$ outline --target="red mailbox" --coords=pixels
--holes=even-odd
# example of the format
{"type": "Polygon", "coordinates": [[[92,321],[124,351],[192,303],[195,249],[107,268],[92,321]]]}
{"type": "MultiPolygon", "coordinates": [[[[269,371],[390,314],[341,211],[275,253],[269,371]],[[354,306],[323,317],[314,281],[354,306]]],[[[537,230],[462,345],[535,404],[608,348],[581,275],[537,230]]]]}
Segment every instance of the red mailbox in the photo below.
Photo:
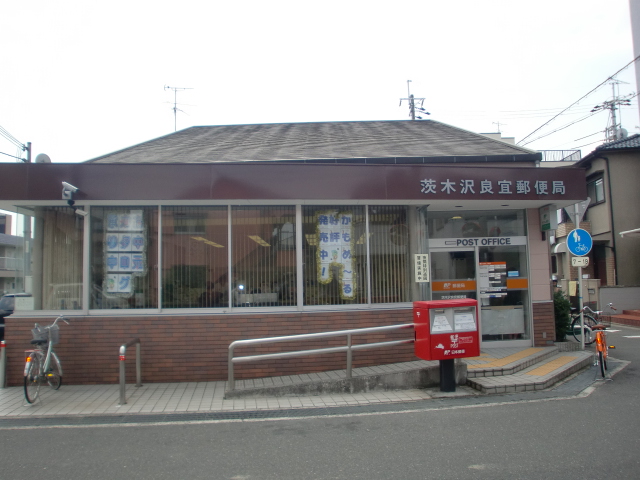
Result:
{"type": "Polygon", "coordinates": [[[454,299],[452,300],[420,301],[414,302],[413,309],[415,336],[415,342],[414,347],[416,356],[425,360],[445,360],[458,358],[480,356],[480,344],[478,324],[478,313],[477,300],[471,299],[454,299]]]}

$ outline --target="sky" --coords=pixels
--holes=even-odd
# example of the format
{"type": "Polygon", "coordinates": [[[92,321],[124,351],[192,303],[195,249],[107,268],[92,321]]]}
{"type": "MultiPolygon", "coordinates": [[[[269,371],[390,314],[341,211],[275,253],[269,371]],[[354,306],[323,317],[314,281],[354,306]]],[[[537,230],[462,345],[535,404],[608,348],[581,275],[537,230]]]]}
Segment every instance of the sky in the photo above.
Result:
{"type": "MultiPolygon", "coordinates": [[[[633,60],[628,0],[450,0],[435,0],[379,2],[348,0],[313,2],[289,1],[219,1],[112,0],[108,2],[12,0],[3,4],[0,20],[1,69],[0,80],[0,126],[22,144],[32,142],[33,158],[45,152],[54,163],[81,162],[174,132],[174,91],[165,87],[178,87],[176,129],[202,125],[375,120],[407,120],[409,112],[405,101],[409,88],[431,114],[425,117],[479,133],[499,131],[519,142],[633,60]]],[[[526,147],[538,150],[567,150],[580,147],[584,156],[602,142],[609,119],[606,111],[584,120],[592,108],[612,98],[612,86],[606,83],[574,107],[525,140],[526,147]],[[577,121],[582,121],[528,144],[535,138],[577,121]]],[[[637,99],[632,99],[632,106],[621,109],[622,126],[631,134],[640,133],[637,99]]],[[[619,73],[617,91],[621,95],[635,93],[635,73],[633,65],[619,73]]],[[[15,145],[0,135],[0,162],[18,162],[8,155],[25,156],[15,145]]]]}

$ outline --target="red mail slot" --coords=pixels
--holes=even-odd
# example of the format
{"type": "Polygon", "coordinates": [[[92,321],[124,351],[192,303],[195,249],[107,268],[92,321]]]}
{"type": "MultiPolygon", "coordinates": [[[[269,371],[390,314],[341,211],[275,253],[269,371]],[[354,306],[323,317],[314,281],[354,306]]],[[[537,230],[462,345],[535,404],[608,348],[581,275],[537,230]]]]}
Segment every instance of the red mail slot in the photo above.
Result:
{"type": "Polygon", "coordinates": [[[413,309],[415,336],[414,350],[417,357],[426,360],[444,360],[457,358],[472,357],[480,355],[480,343],[478,323],[478,313],[477,300],[471,299],[454,299],[452,300],[422,301],[414,302],[413,309]]]}

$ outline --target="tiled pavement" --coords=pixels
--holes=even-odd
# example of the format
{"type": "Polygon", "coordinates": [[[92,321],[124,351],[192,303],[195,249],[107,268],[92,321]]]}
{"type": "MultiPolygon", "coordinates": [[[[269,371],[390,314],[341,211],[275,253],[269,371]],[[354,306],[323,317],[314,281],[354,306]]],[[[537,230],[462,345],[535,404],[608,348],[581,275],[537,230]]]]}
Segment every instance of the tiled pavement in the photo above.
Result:
{"type": "MultiPolygon", "coordinates": [[[[483,382],[479,391],[466,386],[458,386],[455,392],[449,393],[441,392],[437,389],[415,389],[384,391],[371,391],[366,393],[307,396],[261,397],[224,399],[225,382],[200,382],[194,383],[146,384],[138,388],[133,385],[127,385],[127,403],[119,406],[119,385],[63,385],[59,391],[53,391],[43,385],[40,399],[33,405],[25,404],[22,386],[0,389],[0,419],[83,416],[114,416],[168,414],[215,412],[241,412],[307,409],[336,407],[381,405],[392,403],[413,402],[465,397],[480,399],[488,393],[504,393],[545,389],[557,381],[557,373],[573,367],[572,373],[582,368],[574,366],[581,361],[585,366],[591,362],[592,352],[557,352],[555,348],[534,348],[522,349],[506,348],[483,350],[481,356],[464,360],[468,367],[470,381],[483,382]],[[489,376],[477,377],[480,372],[489,376]],[[534,384],[533,388],[526,388],[527,384],[534,384]]],[[[419,361],[354,370],[354,376],[416,368],[435,363],[419,361]]],[[[268,384],[285,381],[281,377],[250,382],[268,384]]],[[[310,381],[317,376],[301,376],[299,380],[310,381]]],[[[587,376],[582,389],[595,380],[587,376]]],[[[343,375],[344,371],[326,374],[330,377],[343,375]]],[[[294,376],[286,381],[296,381],[294,376]]]]}

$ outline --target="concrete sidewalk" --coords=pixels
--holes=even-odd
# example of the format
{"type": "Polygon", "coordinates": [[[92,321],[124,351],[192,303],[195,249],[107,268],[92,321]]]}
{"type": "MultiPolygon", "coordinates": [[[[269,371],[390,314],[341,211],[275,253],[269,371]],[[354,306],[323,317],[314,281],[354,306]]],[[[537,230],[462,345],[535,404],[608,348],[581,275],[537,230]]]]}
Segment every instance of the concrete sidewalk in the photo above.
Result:
{"type": "MultiPolygon", "coordinates": [[[[138,388],[131,384],[127,386],[127,403],[119,406],[119,385],[64,385],[57,391],[51,390],[46,384],[42,386],[38,401],[32,405],[25,403],[23,387],[0,388],[0,418],[22,418],[35,417],[162,414],[281,410],[351,406],[360,406],[466,397],[485,397],[489,394],[531,391],[545,389],[562,379],[561,372],[571,375],[591,364],[592,352],[559,352],[556,347],[548,348],[511,348],[483,350],[481,356],[464,360],[469,370],[469,379],[477,381],[483,377],[492,385],[499,384],[499,388],[487,388],[482,392],[467,386],[458,386],[455,392],[440,392],[438,388],[413,388],[349,394],[337,393],[303,396],[254,396],[250,398],[224,398],[227,382],[167,383],[146,384],[138,388]],[[521,387],[526,379],[533,388],[521,387]]],[[[430,366],[437,362],[417,361],[406,363],[354,369],[353,376],[430,366]]],[[[291,376],[292,381],[309,382],[313,375],[291,376]]],[[[261,379],[259,383],[267,384],[282,381],[281,376],[270,379],[261,379]]],[[[344,371],[337,371],[336,375],[344,375],[344,371]]],[[[256,381],[246,381],[254,386],[256,381]]]]}

